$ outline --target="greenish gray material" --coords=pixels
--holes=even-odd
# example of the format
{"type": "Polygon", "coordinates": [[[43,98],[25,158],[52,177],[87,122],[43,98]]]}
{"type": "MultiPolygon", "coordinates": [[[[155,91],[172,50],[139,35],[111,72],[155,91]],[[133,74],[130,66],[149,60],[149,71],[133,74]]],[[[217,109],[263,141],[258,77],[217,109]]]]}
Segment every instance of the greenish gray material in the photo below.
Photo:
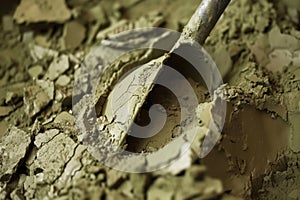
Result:
{"type": "MultiPolygon", "coordinates": [[[[167,0],[135,0],[107,1],[69,0],[62,2],[72,9],[72,19],[84,24],[87,30],[86,39],[76,51],[62,52],[58,42],[62,40],[63,26],[52,23],[37,24],[31,21],[20,26],[12,20],[13,6],[6,6],[16,1],[2,1],[0,9],[2,20],[0,36],[1,40],[0,49],[0,109],[14,108],[13,112],[6,112],[0,118],[0,148],[2,152],[0,156],[0,199],[104,199],[138,199],[168,197],[175,199],[209,199],[238,200],[247,198],[258,199],[298,199],[300,183],[298,143],[300,102],[299,89],[300,74],[299,47],[300,33],[297,28],[299,24],[299,4],[296,0],[260,1],[241,0],[232,2],[206,41],[205,48],[215,60],[227,85],[220,91],[233,107],[232,119],[234,128],[249,123],[251,114],[241,121],[233,117],[241,115],[245,106],[256,114],[255,133],[269,137],[268,143],[282,145],[282,132],[277,128],[271,135],[269,128],[263,131],[259,123],[265,120],[273,122],[274,127],[286,126],[290,150],[278,153],[278,157],[268,165],[271,169],[257,178],[253,178],[245,189],[247,193],[246,197],[235,197],[233,191],[248,181],[241,179],[224,194],[227,179],[217,178],[212,181],[206,176],[216,177],[221,168],[215,161],[225,160],[237,174],[246,173],[250,165],[242,160],[224,156],[214,160],[214,164],[219,169],[211,173],[213,166],[198,163],[198,159],[187,157],[175,167],[153,173],[143,174],[135,174],[119,173],[105,167],[90,154],[77,140],[77,132],[74,128],[70,108],[69,96],[71,96],[74,74],[79,68],[78,64],[89,51],[90,46],[98,45],[95,36],[99,31],[100,38],[115,38],[115,33],[135,27],[151,26],[152,22],[162,20],[167,28],[179,30],[185,25],[195,8],[195,1],[167,0]],[[44,94],[50,92],[31,79],[42,79],[54,59],[67,53],[70,60],[68,71],[59,74],[56,80],[63,76],[70,77],[69,85],[61,86],[55,82],[54,99],[46,106],[37,106],[35,111],[39,111],[35,116],[31,117],[25,113],[25,108],[41,101],[27,95],[25,102],[23,90],[28,91],[33,87],[44,94]],[[25,44],[22,40],[24,32],[33,32],[33,40],[25,44]],[[157,15],[145,15],[145,10],[154,10],[162,13],[157,15]],[[126,16],[126,23],[120,26],[115,21],[126,16]],[[41,66],[37,69],[31,69],[32,66],[41,66]],[[4,161],[9,154],[11,159],[4,161]],[[48,160],[54,160],[53,166],[48,160]],[[52,183],[38,184],[44,181],[52,183]],[[74,144],[79,146],[74,150],[74,144]]],[[[126,56],[120,60],[132,65],[137,61],[144,63],[153,58],[158,57],[144,51],[126,56]]],[[[249,144],[249,138],[243,137],[239,147],[243,149],[238,158],[255,148],[259,148],[259,143],[249,144]]],[[[108,73],[104,78],[103,88],[99,88],[102,95],[114,83],[108,73]]],[[[108,51],[102,63],[105,67],[105,61],[113,58],[113,51],[102,47],[98,51],[108,51]]],[[[107,40],[112,49],[114,44],[125,47],[131,43],[125,40],[120,43],[107,40]]],[[[120,68],[124,64],[120,62],[112,66],[112,71],[120,68]]],[[[41,5],[52,5],[56,1],[44,0],[41,5]]],[[[23,9],[27,18],[36,12],[23,9]]],[[[208,103],[199,105],[199,111],[209,107],[208,103]]],[[[39,16],[33,20],[50,19],[49,16],[39,16]]],[[[229,151],[227,147],[218,146],[220,151],[229,151]]],[[[225,135],[222,141],[229,141],[231,135],[225,135]]],[[[209,134],[203,126],[203,133],[209,134]]],[[[39,2],[30,0],[35,5],[39,2]]],[[[262,154],[255,154],[256,159],[262,154]]],[[[59,17],[53,14],[52,19],[59,17]]],[[[95,59],[94,64],[100,64],[95,59]]],[[[234,175],[229,180],[235,180],[234,175]]]]}
{"type": "Polygon", "coordinates": [[[12,127],[3,137],[0,141],[0,187],[4,183],[8,183],[11,179],[12,176],[17,170],[22,161],[24,161],[24,157],[27,152],[28,149],[31,142],[31,134],[19,129],[16,127],[12,127]]]}

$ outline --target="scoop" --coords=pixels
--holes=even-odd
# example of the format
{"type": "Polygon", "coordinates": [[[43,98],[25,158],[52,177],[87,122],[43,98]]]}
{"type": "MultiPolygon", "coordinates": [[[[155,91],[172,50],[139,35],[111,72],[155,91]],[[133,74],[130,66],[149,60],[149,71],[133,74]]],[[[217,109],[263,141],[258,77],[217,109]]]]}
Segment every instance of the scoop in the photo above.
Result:
{"type": "Polygon", "coordinates": [[[87,146],[89,152],[97,159],[109,167],[126,172],[151,172],[175,162],[180,158],[187,158],[185,166],[192,162],[191,156],[182,156],[196,151],[201,158],[211,150],[218,140],[223,125],[224,105],[214,106],[218,99],[214,94],[216,90],[222,83],[222,79],[214,63],[208,54],[201,46],[217,22],[230,0],[203,0],[184,29],[182,34],[178,33],[174,36],[171,30],[161,32],[162,28],[142,29],[142,37],[137,39],[141,32],[128,32],[114,37],[122,38],[121,43],[117,39],[111,48],[103,44],[114,40],[102,41],[100,45],[95,47],[86,57],[80,71],[73,90],[73,112],[78,130],[77,140],[87,146]],[[198,93],[194,91],[190,79],[205,84],[210,94],[211,102],[205,103],[198,101],[198,93]],[[173,103],[167,104],[155,103],[152,98],[155,92],[161,95],[157,100],[164,100],[166,91],[157,90],[158,84],[168,89],[178,103],[179,107],[173,103]],[[155,146],[151,151],[152,145],[148,145],[146,149],[132,150],[131,147],[136,147],[139,143],[155,139],[156,141],[161,140],[161,135],[165,141],[159,141],[162,145],[155,146]],[[137,49],[127,54],[129,50],[124,48],[139,43],[143,43],[151,44],[149,49],[137,49]],[[135,123],[146,110],[151,123],[145,124],[135,123]],[[172,122],[166,113],[170,108],[175,110],[174,114],[178,117],[169,127],[167,123],[172,122]],[[155,49],[162,49],[166,52],[163,56],[160,50],[157,55],[155,49]],[[149,41],[144,39],[151,35],[149,41]],[[215,120],[221,122],[215,124],[215,120]],[[167,129],[163,129],[159,132],[162,127],[167,129]],[[121,59],[117,59],[124,55],[121,59]]]}
{"type": "MultiPolygon", "coordinates": [[[[162,128],[165,122],[166,118],[162,117],[154,127],[149,126],[141,127],[135,124],[134,122],[142,106],[145,102],[154,85],[153,83],[157,83],[159,78],[163,72],[164,64],[169,58],[172,53],[184,51],[186,44],[192,44],[193,42],[197,42],[202,46],[215,25],[228,4],[229,4],[230,0],[203,0],[184,29],[182,34],[170,52],[141,66],[135,70],[131,72],[114,87],[107,99],[106,104],[101,115],[106,116],[108,123],[114,123],[114,125],[107,128],[110,136],[114,141],[116,145],[122,146],[128,134],[129,135],[140,138],[145,138],[153,136],[158,130],[162,128]],[[152,134],[146,133],[151,129],[152,134]]],[[[149,117],[153,120],[158,111],[163,113],[166,111],[158,105],[154,105],[149,111],[149,117]]],[[[188,116],[188,110],[181,110],[188,116]]],[[[189,105],[197,100],[191,99],[189,105]]],[[[217,88],[207,88],[211,91],[217,88]]],[[[190,76],[192,77],[194,73],[191,71],[190,76]]],[[[200,56],[194,51],[196,57],[200,56]]],[[[170,74],[173,70],[168,70],[170,74]]],[[[210,81],[214,81],[212,80],[206,80],[205,82],[210,81]]]]}

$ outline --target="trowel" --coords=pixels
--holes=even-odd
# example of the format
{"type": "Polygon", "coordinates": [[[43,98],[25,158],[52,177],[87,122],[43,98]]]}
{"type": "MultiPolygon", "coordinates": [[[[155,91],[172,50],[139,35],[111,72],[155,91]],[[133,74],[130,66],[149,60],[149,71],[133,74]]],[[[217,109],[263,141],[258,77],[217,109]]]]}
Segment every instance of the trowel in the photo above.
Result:
{"type": "MultiPolygon", "coordinates": [[[[97,46],[86,58],[81,75],[74,88],[73,97],[73,111],[79,131],[77,139],[87,146],[90,153],[107,166],[123,171],[134,172],[148,172],[156,170],[174,161],[186,152],[190,144],[196,141],[201,141],[202,149],[194,150],[201,153],[202,157],[210,151],[217,140],[223,123],[224,107],[222,103],[218,106],[213,107],[209,104],[205,104],[209,109],[208,115],[215,112],[214,120],[210,120],[210,117],[204,117],[200,119],[197,113],[199,101],[190,80],[206,85],[211,97],[215,91],[222,83],[222,79],[213,61],[205,50],[201,47],[231,0],[203,0],[184,29],[182,33],[172,34],[176,31],[166,31],[158,28],[148,29],[142,29],[143,36],[155,35],[150,42],[152,46],[148,50],[136,49],[128,54],[122,49],[137,43],[147,43],[144,37],[138,39],[134,37],[142,32],[138,31],[117,35],[126,42],[120,48],[120,43],[115,43],[116,49],[103,45],[109,41],[103,40],[101,45],[97,46]],[[174,105],[164,105],[179,111],[180,122],[172,131],[172,135],[164,136],[167,141],[162,141],[163,145],[149,153],[149,149],[140,151],[130,150],[127,138],[135,138],[132,146],[137,146],[140,141],[147,142],[158,135],[168,120],[166,110],[160,103],[148,106],[149,98],[156,90],[157,85],[167,88],[178,100],[179,109],[174,105]],[[148,112],[149,123],[140,124],[136,122],[144,111],[148,112]],[[201,124],[210,121],[205,131],[199,132],[201,124]],[[165,49],[165,53],[156,54],[152,49],[165,49]],[[123,53],[129,56],[113,62],[123,53]],[[210,135],[204,139],[199,139],[206,135],[210,135]],[[214,123],[215,119],[221,123],[214,123]],[[168,42],[170,38],[172,42],[168,42]]],[[[165,100],[164,92],[160,92],[161,100],[165,100]]],[[[171,131],[164,131],[169,135],[171,131]]],[[[222,102],[215,99],[214,102],[222,102]]],[[[155,139],[158,143],[160,138],[155,139]]]]}
{"type": "MultiPolygon", "coordinates": [[[[162,119],[161,125],[155,125],[155,127],[145,126],[147,127],[140,127],[134,123],[134,122],[142,106],[145,102],[154,85],[153,83],[157,83],[158,77],[163,75],[163,66],[169,58],[172,53],[176,53],[184,51],[190,51],[193,55],[187,59],[189,60],[193,60],[192,56],[198,58],[202,55],[197,55],[197,52],[191,52],[194,48],[185,48],[186,44],[192,44],[196,43],[203,45],[206,39],[215,25],[228,4],[229,4],[230,0],[203,0],[189,21],[180,37],[169,53],[151,61],[132,71],[113,88],[108,97],[102,115],[106,117],[109,123],[114,122],[115,125],[108,128],[109,134],[117,145],[123,145],[126,137],[129,135],[139,138],[144,138],[153,136],[163,125],[166,119],[162,119]],[[152,130],[153,134],[146,134],[147,130],[152,130]]],[[[151,119],[156,117],[155,111],[163,109],[158,107],[154,109],[149,110],[149,115],[151,119]]],[[[190,69],[180,69],[189,76],[193,77],[195,73],[191,72],[189,74],[190,69]]],[[[195,103],[195,100],[190,100],[190,104],[195,103]]],[[[217,88],[211,87],[210,90],[212,91],[217,88]]],[[[204,82],[215,81],[217,80],[207,80],[204,82]]]]}

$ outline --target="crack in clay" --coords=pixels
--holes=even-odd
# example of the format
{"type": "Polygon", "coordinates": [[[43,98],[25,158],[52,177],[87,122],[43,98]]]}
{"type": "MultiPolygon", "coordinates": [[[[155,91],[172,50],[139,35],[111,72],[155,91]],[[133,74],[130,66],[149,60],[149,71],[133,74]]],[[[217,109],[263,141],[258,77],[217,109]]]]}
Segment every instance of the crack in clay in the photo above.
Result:
{"type": "Polygon", "coordinates": [[[50,183],[53,184],[57,181],[59,180],[59,179],[63,174],[66,167],[68,164],[72,159],[75,155],[76,151],[76,149],[81,145],[77,144],[74,148],[72,154],[69,159],[65,162],[62,168],[64,169],[64,170],[62,170],[60,174],[50,183]]]}
{"type": "MultiPolygon", "coordinates": [[[[300,75],[299,64],[299,3],[293,0],[263,1],[233,0],[206,42],[205,48],[214,59],[225,82],[224,91],[218,90],[230,107],[229,119],[219,144],[213,152],[212,165],[205,160],[199,160],[198,155],[204,140],[204,136],[212,134],[206,125],[212,103],[207,92],[199,87],[195,91],[199,101],[197,111],[201,112],[197,118],[200,131],[186,156],[180,157],[184,149],[169,153],[171,158],[179,158],[181,162],[156,172],[144,174],[128,174],[104,167],[103,162],[114,156],[115,148],[97,149],[99,144],[112,145],[117,138],[112,137],[110,130],[114,125],[121,127],[124,121],[112,116],[102,116],[102,108],[117,82],[132,69],[162,55],[162,52],[151,50],[162,40],[164,45],[170,46],[166,35],[154,35],[150,42],[150,48],[128,53],[111,63],[119,55],[113,47],[118,47],[123,52],[135,45],[141,45],[145,40],[142,31],[136,41],[132,40],[134,33],[131,29],[127,34],[113,34],[132,27],[147,26],[161,17],[165,20],[164,27],[180,31],[195,9],[195,3],[190,0],[183,4],[180,0],[154,2],[150,0],[111,1],[91,2],[72,0],[62,4],[76,11],[72,19],[57,23],[59,16],[47,16],[53,9],[44,13],[24,9],[24,3],[29,2],[28,6],[42,6],[34,0],[22,0],[22,3],[4,1],[0,10],[2,19],[0,36],[2,40],[0,54],[0,116],[3,112],[0,124],[0,139],[10,139],[5,133],[11,127],[16,127],[33,135],[31,143],[39,143],[38,138],[51,129],[58,129],[62,136],[49,137],[50,141],[41,143],[41,151],[31,144],[15,166],[1,162],[4,168],[9,167],[10,183],[0,182],[0,199],[104,199],[193,199],[296,199],[300,196],[299,185],[300,176],[299,169],[299,104],[300,75]],[[24,91],[37,90],[43,94],[35,80],[44,81],[50,70],[54,80],[54,95],[50,104],[46,106],[36,106],[34,102],[40,102],[41,98],[32,98],[29,93],[24,100],[24,91]],[[79,77],[80,87],[76,86],[73,91],[75,98],[74,105],[79,113],[75,120],[79,127],[79,131],[71,124],[56,124],[56,116],[64,121],[70,119],[61,112],[71,113],[72,105],[67,99],[71,96],[74,80],[79,77]],[[69,60],[62,68],[68,71],[54,73],[52,66],[62,55],[69,60]],[[73,146],[90,141],[91,147],[81,153],[83,146],[79,145],[75,151],[73,146]],[[97,86],[95,96],[91,98],[80,97],[97,86]],[[218,177],[222,168],[232,177],[213,179],[208,177],[218,177]],[[14,15],[18,18],[15,24],[13,13],[18,5],[18,12],[25,12],[25,17],[14,15]],[[39,110],[32,118],[24,113],[27,106],[34,109],[32,114],[39,110]],[[159,11],[163,14],[146,17],[144,13],[151,10],[159,11]],[[21,105],[8,115],[4,109],[21,105]],[[97,124],[101,131],[97,132],[91,123],[97,124]],[[104,154],[103,159],[96,160],[98,154],[104,154]],[[65,51],[70,45],[77,48],[65,51]],[[20,27],[19,21],[28,21],[20,27]],[[90,111],[97,108],[96,116],[90,111]],[[105,38],[101,43],[96,37],[105,38]],[[104,52],[105,56],[98,56],[99,52],[104,52]],[[58,178],[54,184],[50,183],[54,178],[58,178]],[[246,195],[234,195],[240,191],[246,195]],[[71,80],[60,82],[64,77],[71,80]],[[45,19],[43,23],[33,23],[45,19]],[[79,66],[84,57],[83,66],[79,66]],[[36,15],[35,19],[28,18],[36,15]],[[85,68],[82,73],[79,69],[85,68]],[[263,157],[264,159],[256,164],[263,157]]],[[[167,112],[167,122],[162,132],[166,137],[154,137],[149,140],[133,140],[127,137],[122,143],[129,145],[123,149],[144,154],[156,151],[162,146],[168,143],[176,129],[189,127],[188,122],[179,124],[178,105],[171,99],[167,101],[167,92],[154,86],[149,97],[139,112],[138,106],[131,106],[138,115],[129,117],[132,122],[142,126],[149,122],[149,106],[160,103],[167,112]],[[157,91],[162,95],[154,98],[157,91]]],[[[21,144],[7,150],[14,158],[25,152],[16,148],[25,145],[21,133],[17,132],[13,135],[11,145],[21,139],[21,144]]],[[[149,71],[145,71],[143,76],[137,77],[131,88],[123,88],[132,96],[132,88],[144,86],[145,77],[150,75],[149,71]]],[[[161,160],[149,156],[144,161],[146,170],[161,160]]],[[[178,135],[182,144],[189,140],[188,135],[178,135]]],[[[124,169],[134,166],[137,161],[133,160],[124,169]]],[[[116,165],[120,164],[118,157],[110,162],[116,165]]],[[[50,5],[58,4],[49,0],[42,0],[50,5]]],[[[197,87],[202,83],[193,83],[189,81],[193,87],[197,87]]],[[[220,131],[218,124],[213,129],[220,131]]],[[[63,15],[70,14],[68,8],[63,15]]],[[[142,103],[142,98],[135,101],[142,103]]],[[[188,35],[193,31],[187,29],[188,35]]],[[[153,122],[162,118],[156,117],[153,122]]],[[[126,135],[124,129],[121,134],[126,135]]]]}

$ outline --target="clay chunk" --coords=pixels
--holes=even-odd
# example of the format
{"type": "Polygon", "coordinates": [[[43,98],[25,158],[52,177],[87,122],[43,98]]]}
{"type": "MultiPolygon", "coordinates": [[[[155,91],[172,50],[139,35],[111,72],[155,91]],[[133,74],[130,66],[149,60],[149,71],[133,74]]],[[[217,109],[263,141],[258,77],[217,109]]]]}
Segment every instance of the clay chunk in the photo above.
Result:
{"type": "Polygon", "coordinates": [[[20,4],[17,8],[14,14],[14,19],[15,19],[17,23],[24,23],[24,22],[28,23],[47,22],[59,22],[57,23],[63,22],[67,20],[71,17],[71,12],[66,5],[64,0],[22,0],[20,4]]]}

